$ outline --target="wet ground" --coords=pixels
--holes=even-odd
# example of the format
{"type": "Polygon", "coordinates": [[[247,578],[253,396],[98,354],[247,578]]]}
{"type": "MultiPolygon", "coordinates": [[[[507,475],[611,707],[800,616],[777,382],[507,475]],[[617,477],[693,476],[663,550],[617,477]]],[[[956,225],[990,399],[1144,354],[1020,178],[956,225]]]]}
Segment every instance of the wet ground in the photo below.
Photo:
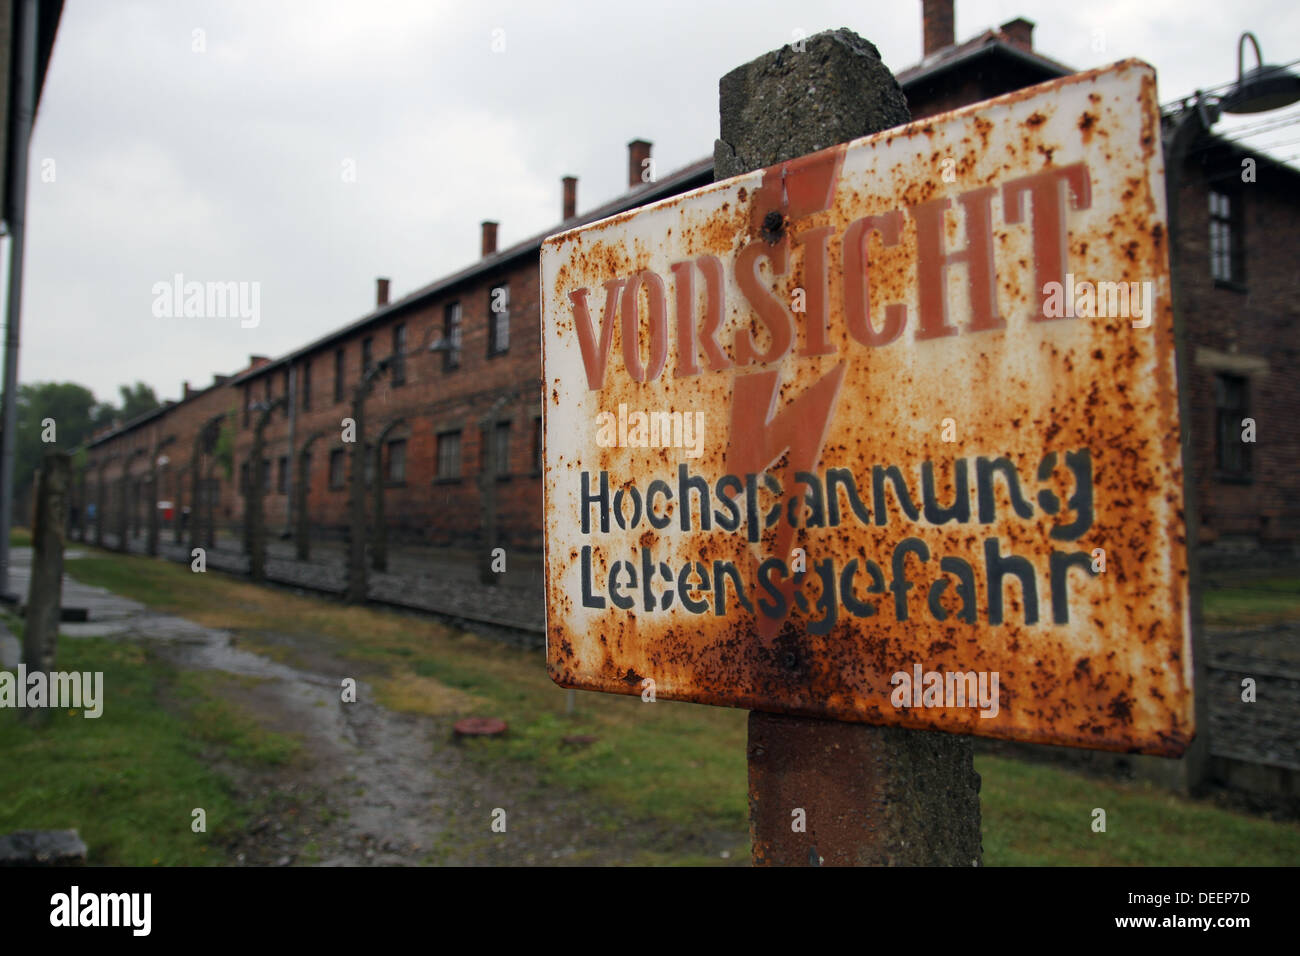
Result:
{"type": "MultiPolygon", "coordinates": [[[[89,609],[89,622],[62,624],[61,633],[68,638],[96,636],[143,642],[178,668],[219,673],[223,697],[268,728],[301,740],[301,755],[285,766],[253,769],[210,757],[231,780],[241,801],[258,808],[253,823],[228,846],[231,862],[253,865],[600,864],[635,862],[644,850],[701,854],[724,862],[734,856],[736,834],[662,834],[626,821],[583,796],[540,785],[523,766],[503,761],[488,768],[467,758],[452,736],[453,717],[438,718],[394,712],[376,703],[364,679],[358,679],[356,702],[342,702],[341,682],[358,671],[324,641],[261,633],[256,640],[272,649],[275,658],[243,644],[238,635],[151,610],[145,605],[65,577],[64,604],[89,609]],[[498,809],[504,812],[505,833],[493,830],[498,809]]],[[[15,549],[11,587],[25,594],[30,549],[15,549]]],[[[0,665],[16,663],[19,643],[7,632],[0,637],[0,665]]]]}

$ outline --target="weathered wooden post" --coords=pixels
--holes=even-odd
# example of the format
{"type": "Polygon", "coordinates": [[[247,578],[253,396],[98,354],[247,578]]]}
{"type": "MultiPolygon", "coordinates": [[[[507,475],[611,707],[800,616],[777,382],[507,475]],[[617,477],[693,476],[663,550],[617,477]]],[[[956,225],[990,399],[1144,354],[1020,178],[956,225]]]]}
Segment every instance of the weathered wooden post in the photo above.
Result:
{"type": "MultiPolygon", "coordinates": [[[[970,865],[982,862],[978,774],[974,771],[972,738],[953,734],[817,720],[752,710],[748,727],[750,822],[754,863],[778,865],[826,864],[970,865]],[[792,807],[818,821],[816,846],[790,826],[792,807]]],[[[902,91],[873,44],[845,29],[807,37],[803,51],[786,45],[728,73],[720,80],[720,138],[715,144],[715,181],[756,170],[909,122],[910,114],[902,91]]],[[[771,211],[779,221],[783,211],[775,205],[771,211]]]]}
{"type": "MultiPolygon", "coordinates": [[[[65,452],[52,451],[46,454],[36,480],[36,507],[33,530],[33,549],[23,644],[23,662],[28,670],[50,674],[54,669],[61,609],[65,513],[71,475],[71,457],[65,452]]],[[[49,707],[25,708],[21,713],[28,722],[44,722],[48,717],[49,707]]]]}

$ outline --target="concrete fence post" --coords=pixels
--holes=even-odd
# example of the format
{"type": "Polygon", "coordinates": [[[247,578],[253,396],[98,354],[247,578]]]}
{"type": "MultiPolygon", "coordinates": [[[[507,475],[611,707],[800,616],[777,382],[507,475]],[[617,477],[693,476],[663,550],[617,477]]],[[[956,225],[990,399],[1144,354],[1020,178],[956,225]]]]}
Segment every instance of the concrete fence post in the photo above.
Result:
{"type": "MultiPolygon", "coordinates": [[[[978,777],[973,768],[973,741],[967,736],[817,720],[751,711],[748,726],[750,825],[755,865],[980,865],[982,858],[978,777]],[[802,808],[817,827],[798,834],[791,827],[791,808],[802,808]]],[[[715,144],[715,179],[722,179],[763,168],[907,122],[911,117],[899,85],[870,42],[845,29],[808,37],[801,51],[786,45],[732,71],[720,80],[720,138],[715,144]]]]}
{"type": "MultiPolygon", "coordinates": [[[[59,624],[61,619],[61,596],[63,565],[65,513],[67,509],[71,477],[71,459],[68,453],[53,451],[46,454],[36,480],[36,504],[32,537],[33,549],[22,653],[23,663],[29,671],[52,672],[54,668],[59,624]]],[[[24,708],[21,713],[28,722],[43,722],[48,718],[49,707],[24,708]]]]}

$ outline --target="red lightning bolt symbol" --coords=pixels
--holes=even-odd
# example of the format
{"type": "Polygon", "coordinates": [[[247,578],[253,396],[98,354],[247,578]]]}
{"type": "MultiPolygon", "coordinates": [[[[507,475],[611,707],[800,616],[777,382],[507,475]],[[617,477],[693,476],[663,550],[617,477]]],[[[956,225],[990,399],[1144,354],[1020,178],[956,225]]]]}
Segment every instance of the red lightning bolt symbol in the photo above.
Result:
{"type": "MultiPolygon", "coordinates": [[[[786,463],[777,476],[785,495],[803,496],[802,484],[793,480],[796,472],[813,472],[818,465],[847,365],[842,362],[777,413],[776,406],[779,393],[780,371],[770,371],[736,377],[734,385],[727,464],[732,475],[759,474],[787,451],[786,463]]],[[[795,530],[789,520],[778,521],[774,555],[788,561],[795,530]]],[[[768,646],[779,631],[784,619],[758,613],[757,631],[762,645],[768,646]]],[[[776,585],[785,598],[787,611],[792,605],[794,581],[791,575],[776,585]]],[[[751,580],[756,580],[760,558],[751,550],[751,580]]]]}

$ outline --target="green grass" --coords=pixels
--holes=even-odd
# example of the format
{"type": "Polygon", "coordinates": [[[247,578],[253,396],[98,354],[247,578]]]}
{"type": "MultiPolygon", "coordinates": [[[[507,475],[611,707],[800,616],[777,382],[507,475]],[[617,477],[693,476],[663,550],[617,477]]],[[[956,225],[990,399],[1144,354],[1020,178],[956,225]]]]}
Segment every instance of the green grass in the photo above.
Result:
{"type": "Polygon", "coordinates": [[[1300,825],[1279,823],[1228,811],[1203,801],[1192,801],[1143,783],[1123,784],[1065,771],[1048,766],[980,754],[975,765],[983,780],[981,791],[985,858],[986,865],[1037,865],[1293,866],[1300,862],[1300,825]],[[1105,810],[1106,832],[1092,831],[1095,808],[1105,810]]]}
{"type": "Polygon", "coordinates": [[[139,865],[193,865],[223,861],[221,852],[208,844],[242,825],[244,819],[221,778],[203,763],[193,740],[186,735],[183,724],[159,702],[159,691],[170,682],[173,673],[139,646],[97,639],[61,640],[57,669],[104,672],[103,713],[93,720],[68,711],[53,711],[47,726],[37,729],[20,723],[17,710],[0,709],[0,791],[7,796],[0,804],[0,830],[76,828],[88,847],[88,860],[96,864],[139,865]],[[208,833],[191,832],[191,811],[198,806],[206,810],[208,833]]]}
{"type": "Polygon", "coordinates": [[[10,547],[26,547],[31,545],[31,535],[29,529],[16,527],[11,529],[10,534],[10,547]]]}
{"type": "Polygon", "coordinates": [[[1256,579],[1250,579],[1237,575],[1236,579],[1206,591],[1203,604],[1204,619],[1207,624],[1226,626],[1252,626],[1300,618],[1300,575],[1279,575],[1256,579]]]}
{"type": "MultiPolygon", "coordinates": [[[[0,825],[0,834],[20,829],[77,829],[88,848],[88,862],[98,865],[201,865],[227,862],[221,847],[245,826],[249,808],[238,805],[225,779],[206,762],[213,754],[248,763],[280,763],[292,757],[295,744],[263,730],[222,701],[221,675],[177,671],[143,646],[128,642],[60,637],[56,669],[103,673],[102,714],[90,719],[75,711],[51,711],[46,725],[34,728],[20,721],[18,710],[0,709],[0,825]],[[191,828],[194,808],[205,810],[207,832],[195,833],[191,828]]],[[[12,630],[21,631],[21,622],[11,616],[6,622],[12,630]]]]}
{"type": "Polygon", "coordinates": [[[219,746],[229,759],[241,764],[279,767],[288,764],[301,753],[301,741],[286,735],[267,730],[243,711],[226,700],[226,690],[230,685],[242,683],[238,678],[219,672],[183,672],[177,682],[178,697],[191,701],[188,708],[194,736],[203,742],[219,746]]]}
{"type": "MultiPolygon", "coordinates": [[[[208,624],[238,630],[241,643],[257,645],[264,634],[294,635],[329,647],[353,661],[389,707],[447,718],[463,714],[502,717],[511,725],[506,738],[466,742],[466,754],[485,767],[522,765],[534,772],[540,787],[562,786],[588,794],[601,822],[611,827],[628,818],[644,823],[647,834],[642,863],[718,863],[695,854],[663,853],[655,844],[655,831],[666,826],[700,833],[710,827],[743,835],[747,821],[745,712],[732,709],[578,692],[576,714],[565,714],[565,693],[547,678],[542,655],[459,633],[426,619],[293,595],[216,574],[195,575],[182,566],[139,558],[95,557],[67,562],[73,576],[208,624]],[[594,735],[591,744],[564,743],[565,736],[594,735]]],[[[1204,865],[1294,865],[1300,858],[1300,825],[1258,819],[1142,785],[1117,783],[1038,764],[980,755],[986,862],[993,865],[1095,864],[1204,865]],[[1106,809],[1107,833],[1092,832],[1092,810],[1106,809]]],[[[743,842],[732,851],[734,860],[748,854],[743,842]]]]}

